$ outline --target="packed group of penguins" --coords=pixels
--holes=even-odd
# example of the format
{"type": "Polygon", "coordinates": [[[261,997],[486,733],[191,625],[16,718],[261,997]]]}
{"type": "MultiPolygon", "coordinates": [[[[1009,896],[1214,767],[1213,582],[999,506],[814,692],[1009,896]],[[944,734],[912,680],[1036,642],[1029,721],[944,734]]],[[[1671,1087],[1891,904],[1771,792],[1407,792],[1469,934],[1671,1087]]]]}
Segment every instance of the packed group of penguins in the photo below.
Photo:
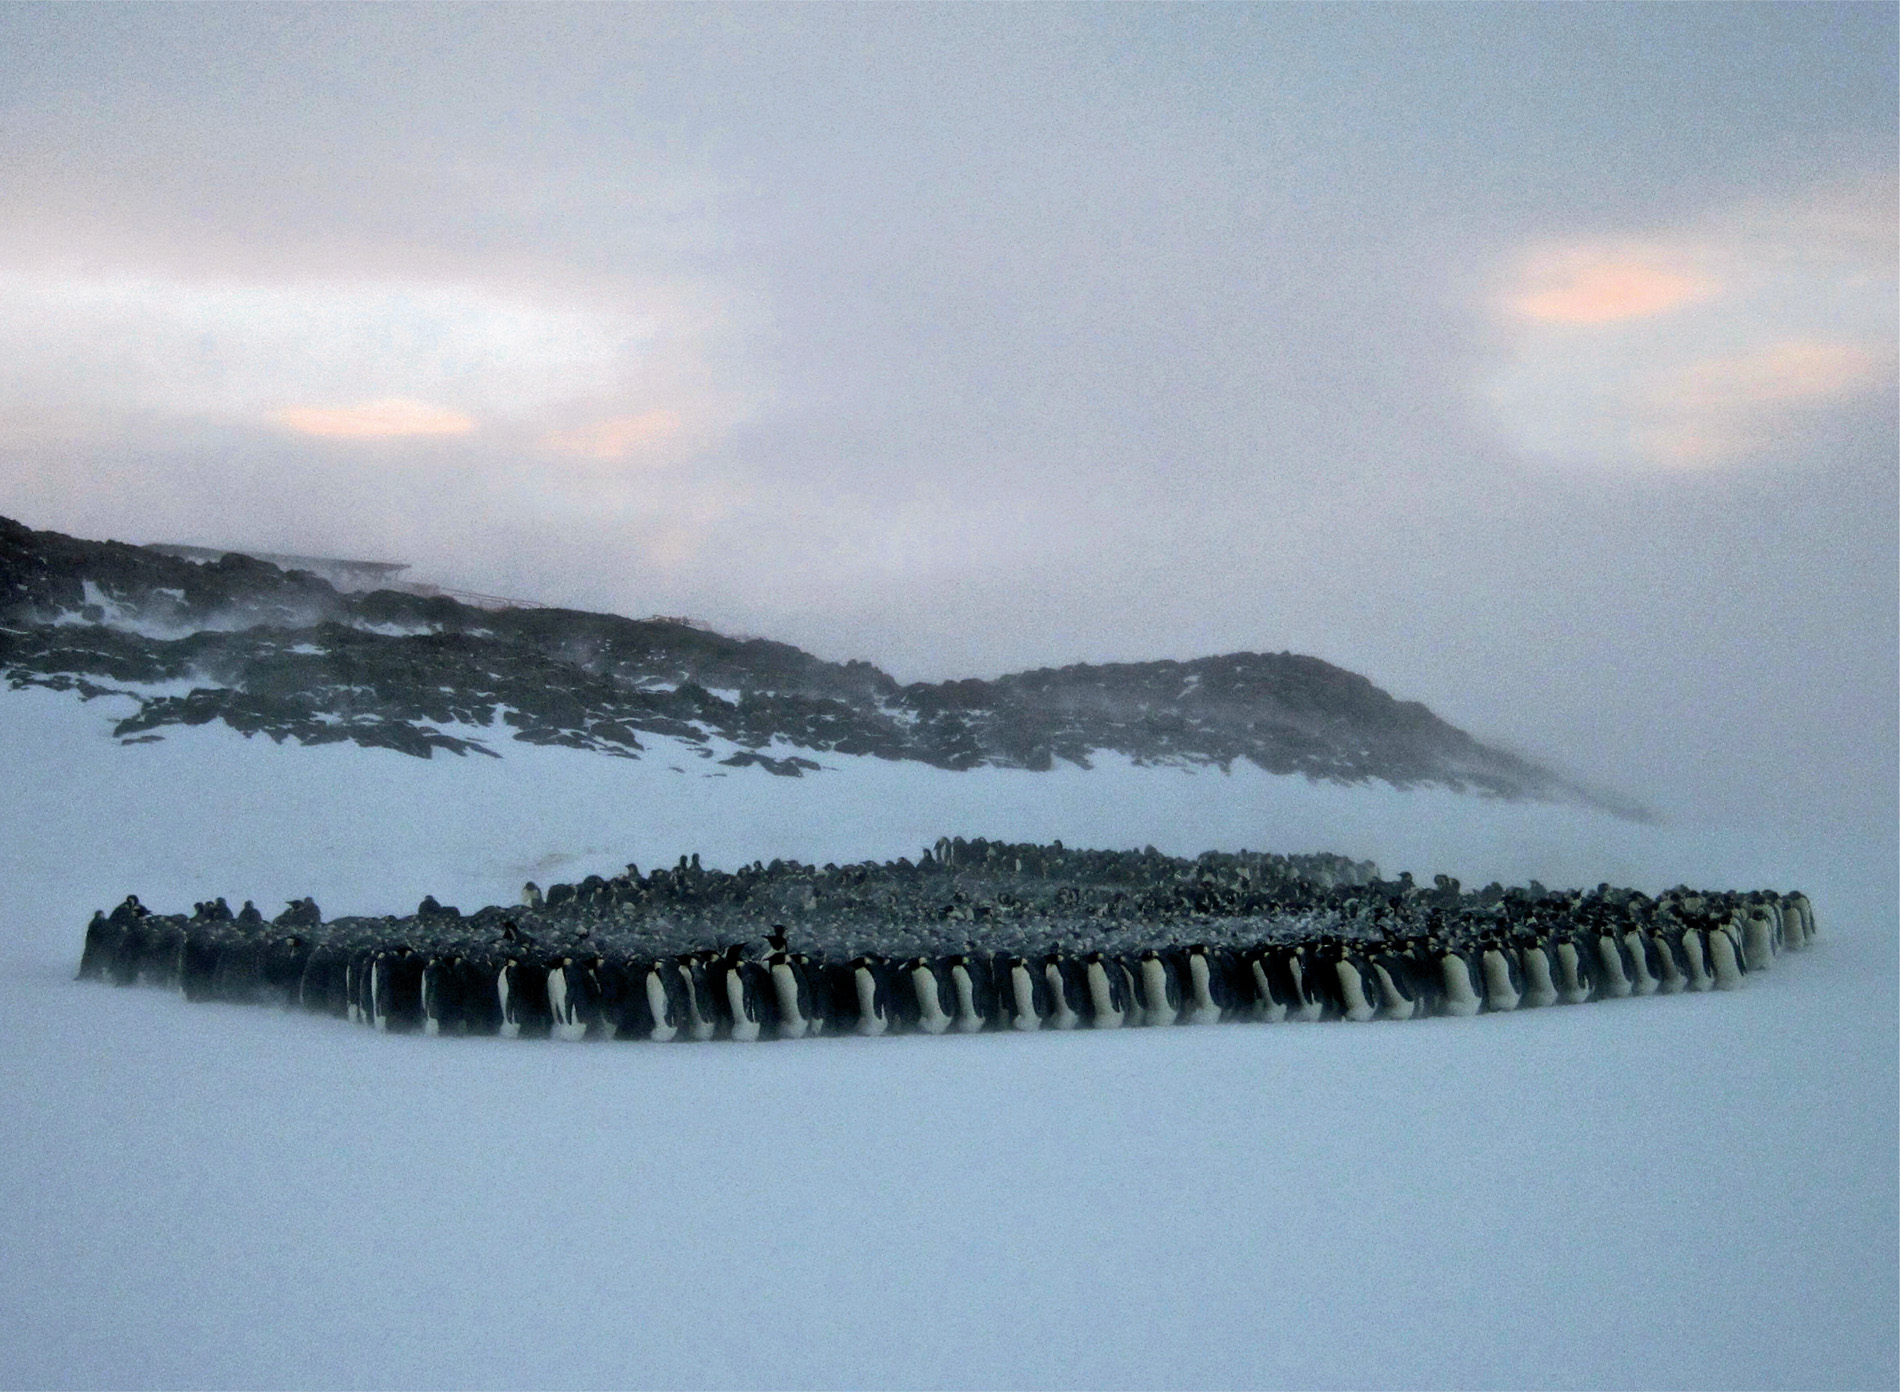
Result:
{"type": "Polygon", "coordinates": [[[174,988],[188,999],[267,1004],[345,1018],[388,1032],[647,1041],[794,1039],[823,1034],[939,1033],[1467,1015],[1641,995],[1732,989],[1815,936],[1813,909],[1803,893],[1670,890],[1656,897],[1603,885],[1590,892],[1493,885],[1471,892],[1441,874],[1430,888],[1342,857],[1212,852],[1187,860],[1154,851],[1106,852],[944,838],[913,861],[815,867],[780,860],[724,873],[683,857],[677,867],[524,890],[521,904],[465,914],[427,898],[411,916],[324,919],[313,899],[295,900],[269,922],[249,901],[234,915],[222,898],[198,904],[190,917],[150,913],[134,896],[88,925],[79,978],[174,988]]]}

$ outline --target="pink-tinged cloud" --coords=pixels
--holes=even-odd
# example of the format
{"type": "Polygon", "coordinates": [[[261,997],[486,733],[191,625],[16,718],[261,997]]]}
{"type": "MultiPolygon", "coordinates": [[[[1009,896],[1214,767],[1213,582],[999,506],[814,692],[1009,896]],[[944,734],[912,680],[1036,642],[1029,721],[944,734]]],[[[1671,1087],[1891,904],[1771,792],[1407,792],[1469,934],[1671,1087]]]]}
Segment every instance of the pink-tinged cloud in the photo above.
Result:
{"type": "Polygon", "coordinates": [[[662,408],[635,415],[599,421],[570,430],[555,432],[543,438],[541,446],[552,451],[603,462],[623,460],[679,435],[683,422],[677,412],[662,408]]]}
{"type": "Polygon", "coordinates": [[[1695,361],[1665,376],[1653,389],[1648,404],[1648,424],[1636,432],[1638,445],[1661,462],[1694,467],[1754,453],[1774,443],[1802,413],[1852,399],[1881,386],[1887,371],[1882,355],[1862,343],[1802,339],[1781,341],[1756,351],[1695,361]]]}
{"type": "Polygon", "coordinates": [[[336,439],[373,439],[465,435],[474,430],[477,422],[463,413],[421,401],[406,399],[388,399],[345,407],[289,407],[273,413],[271,420],[301,434],[336,439]]]}
{"type": "Polygon", "coordinates": [[[1527,268],[1518,290],[1505,298],[1506,308],[1519,317],[1546,323],[1586,326],[1652,317],[1711,297],[1718,288],[1711,279],[1639,253],[1578,249],[1544,257],[1527,268]]]}

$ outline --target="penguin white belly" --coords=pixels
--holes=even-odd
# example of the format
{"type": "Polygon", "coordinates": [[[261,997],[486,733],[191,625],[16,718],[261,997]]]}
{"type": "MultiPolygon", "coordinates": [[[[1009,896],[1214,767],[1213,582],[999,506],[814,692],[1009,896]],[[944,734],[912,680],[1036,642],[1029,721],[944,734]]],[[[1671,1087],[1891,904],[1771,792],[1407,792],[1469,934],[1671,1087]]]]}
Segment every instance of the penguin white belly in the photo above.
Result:
{"type": "Polygon", "coordinates": [[[518,1021],[513,1020],[511,1010],[512,996],[508,972],[505,968],[497,973],[496,987],[501,1020],[498,1034],[503,1038],[514,1038],[519,1037],[521,1027],[518,1021]]]}
{"type": "Polygon", "coordinates": [[[701,1012],[699,995],[690,968],[682,965],[679,969],[685,990],[689,1023],[687,1032],[695,1042],[706,1042],[714,1038],[717,1028],[716,1021],[708,1018],[701,1012]]]}
{"type": "Polygon", "coordinates": [[[1517,1008],[1521,997],[1512,978],[1509,964],[1499,949],[1485,949],[1482,960],[1485,983],[1485,1000],[1489,1009],[1496,1011],[1511,1011],[1517,1008]]]}
{"type": "Polygon", "coordinates": [[[1334,966],[1340,985],[1345,1008],[1345,1018],[1350,1021],[1362,1022],[1371,1020],[1376,1012],[1373,1006],[1366,996],[1362,977],[1354,964],[1342,958],[1334,966]]]}
{"type": "Polygon", "coordinates": [[[959,963],[950,970],[957,1003],[955,1027],[958,1032],[969,1033],[980,1032],[984,1027],[985,1022],[976,1007],[974,1000],[974,983],[967,969],[959,963]]]}
{"type": "Polygon", "coordinates": [[[1694,929],[1685,929],[1682,934],[1684,955],[1687,960],[1686,987],[1690,992],[1701,992],[1712,989],[1714,983],[1704,954],[1703,935],[1694,929]]]}
{"type": "Polygon", "coordinates": [[[799,1007],[799,996],[796,976],[790,966],[782,964],[772,966],[771,971],[779,1012],[778,1034],[781,1039],[797,1039],[804,1036],[809,1026],[799,1007]]]}
{"type": "Polygon", "coordinates": [[[647,972],[645,990],[650,1013],[655,1023],[649,1037],[653,1042],[671,1042],[677,1034],[677,1026],[668,1023],[669,1004],[663,981],[657,968],[647,972]]]}
{"type": "Polygon", "coordinates": [[[1145,1012],[1145,1023],[1152,1027],[1167,1026],[1175,1023],[1178,1013],[1167,998],[1167,977],[1164,965],[1160,960],[1151,958],[1143,960],[1140,964],[1145,998],[1150,1003],[1145,1012]]]}
{"type": "Polygon", "coordinates": [[[1263,963],[1256,961],[1251,964],[1259,1004],[1257,1010],[1258,1016],[1264,1023],[1282,1023],[1287,1017],[1287,1006],[1274,998],[1263,963]]]}
{"type": "Polygon", "coordinates": [[[1632,994],[1633,986],[1625,970],[1617,941],[1612,935],[1598,935],[1598,955],[1606,994],[1616,998],[1627,998],[1632,994]]]}
{"type": "Polygon", "coordinates": [[[919,1026],[925,1033],[939,1036],[948,1030],[952,1022],[951,1017],[942,1010],[938,992],[938,984],[933,971],[920,967],[911,971],[912,985],[919,1007],[919,1026]]]}
{"type": "Polygon", "coordinates": [[[1373,968],[1382,999],[1383,1010],[1386,1018],[1394,1020],[1407,1020],[1412,1018],[1417,1008],[1417,1002],[1404,994],[1384,966],[1375,964],[1373,968]]]}
{"type": "Polygon", "coordinates": [[[1559,997],[1563,1003],[1570,1004],[1584,1003],[1589,1000],[1591,993],[1590,987],[1583,982],[1581,958],[1574,944],[1564,940],[1556,945],[1557,962],[1562,980],[1559,997]]]}
{"type": "Polygon", "coordinates": [[[1765,913],[1758,909],[1749,913],[1742,923],[1742,939],[1747,968],[1751,973],[1768,969],[1774,955],[1773,927],[1765,913]]]}
{"type": "Polygon", "coordinates": [[[557,968],[548,973],[548,988],[553,1038],[570,1042],[577,1042],[585,1038],[587,1031],[586,1023],[577,1019],[577,1013],[568,995],[565,970],[557,968]]]}
{"type": "Polygon", "coordinates": [[[1686,988],[1686,980],[1673,946],[1664,935],[1658,934],[1653,940],[1658,968],[1657,993],[1667,995],[1680,993],[1686,988]]]}
{"type": "Polygon", "coordinates": [[[1623,934],[1623,942],[1631,962],[1630,976],[1632,996],[1643,997],[1656,994],[1659,988],[1659,979],[1650,971],[1648,945],[1640,932],[1632,930],[1623,934]]]}
{"type": "Polygon", "coordinates": [[[756,1042],[760,1035],[759,1021],[750,1017],[746,1008],[744,985],[737,971],[727,971],[726,976],[726,993],[733,1022],[732,1039],[741,1042],[756,1042]]]}
{"type": "Polygon", "coordinates": [[[1050,1027],[1060,1030],[1071,1030],[1079,1025],[1080,1019],[1067,1000],[1063,978],[1058,966],[1050,964],[1045,966],[1045,980],[1052,994],[1053,1008],[1049,1023],[1050,1027]]]}
{"type": "Polygon", "coordinates": [[[876,1004],[876,978],[869,968],[860,966],[854,969],[854,980],[858,1004],[857,1034],[869,1037],[881,1036],[888,1027],[888,1021],[876,1004]]]}
{"type": "Polygon", "coordinates": [[[1520,956],[1526,985],[1521,1004],[1526,1007],[1547,1007],[1556,1003],[1559,997],[1552,975],[1550,959],[1545,948],[1539,944],[1524,948],[1520,956]]]}
{"type": "Polygon", "coordinates": [[[1745,973],[1734,938],[1724,927],[1708,931],[1709,952],[1713,964],[1715,988],[1724,991],[1740,989],[1745,983],[1745,973]]]}
{"type": "Polygon", "coordinates": [[[1208,963],[1205,957],[1197,954],[1189,958],[1189,971],[1191,988],[1193,993],[1193,1003],[1187,1014],[1187,1023],[1199,1025],[1220,1022],[1222,1012],[1211,996],[1211,981],[1208,963]]]}
{"type": "Polygon", "coordinates": [[[1034,982],[1026,965],[1017,965],[1011,967],[1011,981],[1014,1009],[1012,1024],[1015,1029],[1021,1031],[1034,1031],[1040,1029],[1042,1022],[1035,1009],[1034,982]]]}
{"type": "Polygon", "coordinates": [[[1445,1013],[1457,1017],[1475,1016],[1481,1008],[1481,1003],[1473,988],[1468,967],[1462,958],[1455,954],[1448,954],[1441,959],[1441,974],[1445,988],[1445,1013]]]}
{"type": "Polygon", "coordinates": [[[1119,1028],[1123,1021],[1123,1011],[1114,1008],[1113,999],[1105,967],[1102,963],[1090,962],[1086,969],[1086,978],[1091,1000],[1093,1027],[1098,1029],[1119,1028]]]}

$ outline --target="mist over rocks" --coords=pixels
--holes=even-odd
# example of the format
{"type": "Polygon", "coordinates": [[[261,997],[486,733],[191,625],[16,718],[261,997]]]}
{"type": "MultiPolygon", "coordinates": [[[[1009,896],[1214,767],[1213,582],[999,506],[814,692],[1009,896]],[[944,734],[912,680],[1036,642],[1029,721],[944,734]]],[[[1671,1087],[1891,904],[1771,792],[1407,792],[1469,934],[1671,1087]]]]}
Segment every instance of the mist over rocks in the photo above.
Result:
{"type": "Polygon", "coordinates": [[[980,679],[902,685],[867,661],[829,662],[784,643],[728,637],[681,620],[630,618],[554,608],[482,609],[448,597],[394,592],[344,593],[316,575],[231,553],[206,563],[120,542],[79,540],[0,517],[0,667],[10,685],[132,697],[139,707],[114,727],[122,741],[151,740],[167,728],[222,722],[242,732],[312,745],[348,741],[429,758],[435,751],[496,756],[495,736],[639,758],[645,735],[684,739],[724,765],[795,777],[821,768],[811,754],[872,755],[956,770],[993,766],[1049,771],[1061,760],[1086,768],[1099,751],[1147,762],[1228,768],[1244,759],[1269,772],[1349,784],[1381,779],[1399,788],[1433,785],[1492,797],[1583,802],[1628,816],[1636,809],[1580,788],[1528,759],[1483,745],[1416,702],[1398,701],[1364,677],[1297,653],[1237,653],[1185,661],[1072,665],[980,679]]]}

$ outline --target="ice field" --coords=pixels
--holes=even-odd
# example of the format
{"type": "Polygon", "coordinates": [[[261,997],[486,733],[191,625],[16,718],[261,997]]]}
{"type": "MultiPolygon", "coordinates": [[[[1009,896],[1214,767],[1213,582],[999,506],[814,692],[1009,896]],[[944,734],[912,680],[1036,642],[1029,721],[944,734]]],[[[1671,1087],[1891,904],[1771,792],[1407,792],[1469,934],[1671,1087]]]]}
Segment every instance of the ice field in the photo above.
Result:
{"type": "Polygon", "coordinates": [[[1896,880],[1893,829],[1647,827],[1577,810],[1105,761],[1095,770],[953,772],[832,756],[801,780],[718,766],[688,746],[657,743],[641,761],[505,743],[502,759],[415,758],[347,745],[304,750],[207,727],[124,748],[108,736],[112,704],[28,690],[0,693],[0,1109],[0,1381],[9,1386],[1892,1386],[1896,1376],[1896,880]],[[783,856],[815,862],[908,855],[945,834],[1116,847],[1333,851],[1466,881],[1800,888],[1812,895],[1822,937],[1737,993],[1623,1000],[1467,1020],[668,1046],[378,1036],[340,1022],[71,982],[87,916],[130,893],[167,912],[217,894],[273,912],[309,893],[328,915],[407,910],[426,892],[470,910],[521,888],[700,854],[710,866],[783,856]]]}

